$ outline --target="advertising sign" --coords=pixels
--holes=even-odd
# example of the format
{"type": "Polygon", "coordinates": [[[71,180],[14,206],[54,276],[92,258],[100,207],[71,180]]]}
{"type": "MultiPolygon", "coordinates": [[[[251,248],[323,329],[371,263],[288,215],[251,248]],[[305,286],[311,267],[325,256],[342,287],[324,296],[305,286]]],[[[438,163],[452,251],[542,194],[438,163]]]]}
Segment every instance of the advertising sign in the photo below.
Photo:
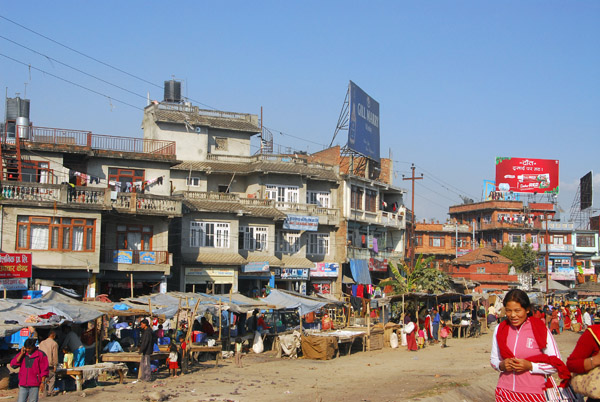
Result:
{"type": "Polygon", "coordinates": [[[31,254],[5,253],[0,253],[0,278],[32,278],[32,265],[31,254]]]}
{"type": "Polygon", "coordinates": [[[386,259],[381,260],[373,258],[370,258],[368,263],[369,271],[380,272],[387,272],[388,268],[388,260],[386,259]]]}
{"type": "Polygon", "coordinates": [[[287,216],[283,223],[283,229],[290,230],[313,231],[317,231],[319,218],[316,216],[290,215],[287,215],[287,216]]]}
{"type": "Polygon", "coordinates": [[[304,281],[308,280],[309,274],[309,268],[276,268],[274,270],[275,278],[283,280],[304,280],[304,281]]]}
{"type": "Polygon", "coordinates": [[[590,260],[576,260],[577,273],[579,274],[588,275],[594,275],[595,273],[595,269],[590,260]]]}
{"type": "Polygon", "coordinates": [[[242,272],[246,273],[263,272],[269,272],[269,263],[266,261],[262,262],[251,262],[244,265],[242,265],[242,272]]]}
{"type": "Polygon", "coordinates": [[[0,279],[0,290],[28,290],[28,278],[6,278],[4,279],[0,279]]]}
{"type": "Polygon", "coordinates": [[[133,251],[131,250],[114,250],[113,253],[113,263],[126,264],[132,264],[133,260],[133,251]]]}
{"type": "Polygon", "coordinates": [[[331,292],[331,284],[328,282],[321,282],[319,283],[313,283],[313,288],[315,292],[323,294],[330,294],[331,292]]]}
{"type": "Polygon", "coordinates": [[[139,256],[139,263],[142,264],[148,265],[152,265],[156,264],[156,252],[150,251],[140,251],[139,256]]]}
{"type": "Polygon", "coordinates": [[[590,171],[580,179],[580,210],[584,210],[588,208],[592,207],[593,199],[593,186],[592,184],[593,180],[593,176],[592,171],[590,171]]]}
{"type": "Polygon", "coordinates": [[[380,161],[380,138],[379,103],[373,99],[354,83],[351,80],[349,84],[350,102],[350,117],[348,133],[348,147],[356,152],[376,161],[380,161]]]}
{"type": "Polygon", "coordinates": [[[501,192],[532,193],[554,193],[558,194],[559,186],[559,160],[496,157],[496,178],[497,190],[501,192]]]}
{"type": "Polygon", "coordinates": [[[572,267],[554,267],[556,268],[552,268],[551,277],[551,279],[556,280],[575,281],[575,269],[572,267]]]}
{"type": "Polygon", "coordinates": [[[337,278],[339,269],[339,263],[315,263],[314,267],[310,269],[310,276],[314,278],[315,277],[333,277],[337,278]]]}

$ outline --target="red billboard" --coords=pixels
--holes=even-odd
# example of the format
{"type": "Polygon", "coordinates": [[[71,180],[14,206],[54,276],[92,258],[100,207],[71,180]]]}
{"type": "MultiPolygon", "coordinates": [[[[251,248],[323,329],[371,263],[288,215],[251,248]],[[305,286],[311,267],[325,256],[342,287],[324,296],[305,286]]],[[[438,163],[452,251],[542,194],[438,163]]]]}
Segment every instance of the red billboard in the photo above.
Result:
{"type": "Polygon", "coordinates": [[[510,191],[518,193],[558,193],[559,185],[559,160],[519,158],[501,157],[496,157],[496,183],[498,191],[506,192],[510,191]]]}
{"type": "Polygon", "coordinates": [[[31,254],[22,254],[0,253],[0,279],[15,278],[32,278],[32,267],[31,254]]]}

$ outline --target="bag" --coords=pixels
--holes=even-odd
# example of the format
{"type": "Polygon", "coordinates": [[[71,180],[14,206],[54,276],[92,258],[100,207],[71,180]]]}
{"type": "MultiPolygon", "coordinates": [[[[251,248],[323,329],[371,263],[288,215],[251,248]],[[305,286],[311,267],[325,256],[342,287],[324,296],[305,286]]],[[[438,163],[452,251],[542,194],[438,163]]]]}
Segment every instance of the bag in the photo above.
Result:
{"type": "Polygon", "coordinates": [[[390,336],[390,344],[391,348],[398,348],[399,346],[398,337],[396,333],[394,332],[392,332],[390,336]]]}
{"type": "MultiPolygon", "coordinates": [[[[584,374],[575,374],[571,380],[571,385],[574,391],[579,394],[596,399],[600,399],[600,367],[597,367],[584,374]]],[[[600,342],[592,330],[589,327],[588,329],[600,347],[600,342]]]]}
{"type": "Polygon", "coordinates": [[[404,330],[404,331],[406,334],[410,334],[415,328],[415,324],[413,322],[409,322],[409,323],[405,325],[404,330]]]}
{"type": "Polygon", "coordinates": [[[553,377],[549,375],[550,382],[554,385],[550,388],[547,388],[544,392],[546,401],[557,402],[583,402],[582,398],[576,395],[570,385],[566,387],[562,388],[558,387],[553,377]]]}
{"type": "Polygon", "coordinates": [[[252,348],[254,353],[260,354],[264,351],[264,347],[262,337],[260,333],[261,332],[256,331],[255,333],[254,340],[252,348]]]}

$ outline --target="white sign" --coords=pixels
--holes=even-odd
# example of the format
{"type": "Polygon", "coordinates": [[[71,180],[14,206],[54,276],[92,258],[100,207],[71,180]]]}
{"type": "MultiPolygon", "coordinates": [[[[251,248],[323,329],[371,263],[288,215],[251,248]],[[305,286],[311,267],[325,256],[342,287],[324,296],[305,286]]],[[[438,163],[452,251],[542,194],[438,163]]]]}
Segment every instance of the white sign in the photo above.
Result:
{"type": "Polygon", "coordinates": [[[0,290],[27,290],[28,288],[28,279],[26,278],[9,278],[7,279],[0,279],[0,290]]]}

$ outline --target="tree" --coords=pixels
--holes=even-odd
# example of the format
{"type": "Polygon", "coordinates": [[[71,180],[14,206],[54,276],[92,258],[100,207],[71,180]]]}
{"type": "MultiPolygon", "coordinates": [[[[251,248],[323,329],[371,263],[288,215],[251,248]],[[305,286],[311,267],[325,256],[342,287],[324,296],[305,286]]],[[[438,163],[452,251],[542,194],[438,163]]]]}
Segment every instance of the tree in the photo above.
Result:
{"type": "Polygon", "coordinates": [[[400,265],[400,269],[389,262],[389,266],[392,272],[393,277],[380,282],[380,286],[392,286],[394,294],[401,294],[410,291],[419,291],[431,293],[440,293],[450,288],[450,277],[445,273],[431,266],[434,256],[424,259],[421,254],[415,263],[415,267],[411,272],[410,267],[403,264],[400,265]]]}
{"type": "Polygon", "coordinates": [[[509,245],[505,245],[499,254],[511,260],[513,265],[518,272],[530,272],[534,271],[537,265],[537,253],[531,247],[529,243],[522,245],[513,246],[509,245]]]}

